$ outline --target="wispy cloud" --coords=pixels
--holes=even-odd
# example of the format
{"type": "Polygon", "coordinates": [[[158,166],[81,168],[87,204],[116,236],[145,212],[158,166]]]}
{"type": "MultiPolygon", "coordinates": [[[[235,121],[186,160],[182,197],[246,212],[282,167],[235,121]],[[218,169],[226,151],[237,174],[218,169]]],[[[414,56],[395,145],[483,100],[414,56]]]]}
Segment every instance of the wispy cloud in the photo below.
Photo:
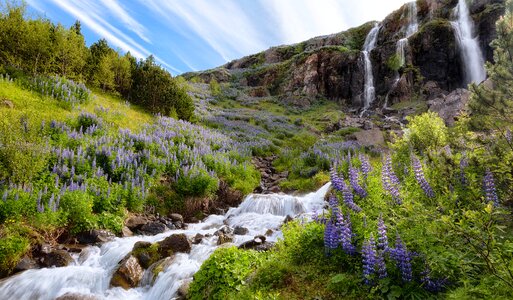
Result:
{"type": "MultiPolygon", "coordinates": [[[[152,53],[132,38],[105,20],[100,14],[101,11],[106,8],[100,6],[99,3],[85,1],[71,0],[64,1],[62,0],[50,0],[56,5],[73,16],[99,35],[107,40],[115,46],[118,47],[124,51],[128,51],[137,58],[144,58],[150,55],[152,53]]],[[[156,61],[174,72],[181,73],[181,70],[177,69],[155,55],[156,61]]]]}
{"type": "Polygon", "coordinates": [[[109,11],[112,14],[126,25],[127,28],[135,33],[143,40],[148,43],[152,43],[146,34],[147,30],[142,24],[137,21],[115,0],[101,0],[101,2],[109,11]]]}
{"type": "Polygon", "coordinates": [[[253,23],[237,1],[228,1],[224,0],[216,1],[192,0],[184,1],[165,1],[149,0],[140,2],[171,23],[176,24],[176,18],[178,18],[183,26],[188,26],[189,30],[209,44],[212,49],[221,56],[224,60],[228,60],[238,55],[250,53],[256,49],[264,49],[266,45],[263,33],[259,32],[257,24],[253,23]]]}

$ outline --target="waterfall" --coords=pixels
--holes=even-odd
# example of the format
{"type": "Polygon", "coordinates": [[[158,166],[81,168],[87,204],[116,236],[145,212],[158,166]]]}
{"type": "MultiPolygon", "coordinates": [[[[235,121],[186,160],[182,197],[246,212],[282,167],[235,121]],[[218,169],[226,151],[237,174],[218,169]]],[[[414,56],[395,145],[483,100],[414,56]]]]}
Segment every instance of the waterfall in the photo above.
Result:
{"type": "Polygon", "coordinates": [[[484,66],[484,60],[481,49],[480,49],[477,36],[474,32],[474,25],[470,15],[469,9],[465,0],[459,0],[454,12],[457,17],[456,21],[451,22],[453,28],[455,33],[455,37],[458,43],[460,51],[460,55],[462,60],[464,71],[465,85],[472,82],[479,83],[486,79],[486,72],[484,66]]]}
{"type": "Polygon", "coordinates": [[[125,290],[119,287],[111,288],[109,283],[119,261],[129,253],[137,241],[157,242],[175,233],[185,233],[190,239],[198,233],[211,235],[221,227],[227,225],[231,227],[241,226],[248,229],[248,233],[244,235],[235,235],[233,243],[239,244],[252,239],[257,235],[264,235],[269,229],[273,229],[273,234],[266,239],[270,241],[274,241],[281,236],[280,228],[286,215],[302,215],[308,218],[312,213],[323,209],[324,203],[324,198],[330,187],[329,182],[316,192],[297,197],[288,195],[278,194],[261,195],[257,194],[248,195],[242,204],[237,208],[232,208],[224,215],[211,215],[202,222],[197,224],[189,224],[187,230],[171,230],[155,236],[138,236],[123,238],[117,238],[99,247],[93,246],[84,249],[81,254],[74,257],[75,261],[71,266],[56,268],[49,268],[29,270],[6,279],[0,282],[0,299],[29,299],[52,300],[68,292],[93,296],[99,299],[120,299],[127,300],[136,299],[167,300],[175,298],[177,291],[184,281],[192,279],[193,274],[198,271],[201,265],[214,251],[217,247],[217,238],[213,236],[204,238],[200,244],[193,245],[190,253],[177,253],[171,264],[158,275],[153,285],[140,286],[136,288],[125,290]]]}
{"type": "Polygon", "coordinates": [[[403,18],[407,18],[408,22],[405,31],[405,37],[401,39],[397,42],[396,52],[399,57],[400,61],[400,65],[402,66],[406,63],[405,54],[406,49],[409,45],[407,39],[418,31],[417,5],[415,1],[406,4],[406,10],[403,14],[403,18]]]}
{"type": "Polygon", "coordinates": [[[364,104],[363,111],[368,109],[375,98],[375,91],[373,73],[372,67],[372,63],[370,59],[370,53],[376,46],[377,37],[380,29],[379,24],[376,24],[371,30],[366,37],[362,53],[364,61],[364,104]]]}

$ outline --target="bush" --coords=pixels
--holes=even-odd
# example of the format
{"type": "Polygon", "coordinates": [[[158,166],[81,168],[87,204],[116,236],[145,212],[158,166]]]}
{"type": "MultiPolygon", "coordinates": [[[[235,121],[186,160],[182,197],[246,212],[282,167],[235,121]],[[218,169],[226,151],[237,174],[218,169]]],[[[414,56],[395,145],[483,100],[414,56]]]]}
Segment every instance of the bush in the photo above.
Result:
{"type": "MultiPolygon", "coordinates": [[[[93,201],[93,197],[84,192],[78,191],[73,191],[71,192],[66,192],[60,200],[60,207],[64,212],[67,218],[71,233],[74,234],[97,228],[97,217],[92,213],[93,201]]],[[[102,220],[105,224],[106,220],[102,220]]]]}
{"type": "Polygon", "coordinates": [[[1,116],[0,125],[0,180],[8,180],[13,183],[20,184],[27,184],[33,180],[45,168],[49,155],[48,138],[44,136],[40,126],[37,126],[29,121],[29,117],[25,115],[19,118],[12,115],[4,115],[1,116]]]}
{"type": "Polygon", "coordinates": [[[28,238],[15,234],[8,234],[4,233],[0,235],[0,275],[7,275],[15,266],[25,253],[29,251],[30,247],[30,243],[28,238]]]}
{"type": "Polygon", "coordinates": [[[253,251],[241,250],[235,247],[229,248],[219,248],[205,261],[198,272],[194,275],[194,279],[190,287],[188,295],[191,300],[202,299],[225,299],[229,294],[238,290],[244,285],[246,277],[250,274],[252,270],[260,264],[257,253],[253,251]]]}

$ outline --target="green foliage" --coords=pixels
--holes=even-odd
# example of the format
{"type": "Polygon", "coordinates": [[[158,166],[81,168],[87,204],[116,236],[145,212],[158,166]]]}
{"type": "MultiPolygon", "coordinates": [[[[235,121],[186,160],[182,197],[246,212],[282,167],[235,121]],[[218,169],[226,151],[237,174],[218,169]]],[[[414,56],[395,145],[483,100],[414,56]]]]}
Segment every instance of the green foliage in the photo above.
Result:
{"type": "Polygon", "coordinates": [[[202,299],[225,299],[231,293],[240,289],[245,284],[245,280],[252,270],[260,264],[256,252],[237,249],[235,246],[228,248],[219,248],[203,263],[199,271],[195,274],[189,290],[188,296],[191,300],[202,299]]]}
{"type": "Polygon", "coordinates": [[[15,116],[3,113],[0,122],[0,179],[7,179],[14,183],[27,184],[41,172],[42,172],[47,162],[49,155],[48,140],[44,135],[44,133],[39,125],[31,123],[28,116],[25,115],[19,118],[15,116]]]}
{"type": "Polygon", "coordinates": [[[396,156],[401,156],[404,162],[408,160],[410,152],[423,153],[434,150],[438,150],[448,144],[448,130],[443,120],[439,117],[437,113],[432,112],[428,112],[417,116],[407,116],[408,123],[409,122],[403,136],[395,141],[392,147],[396,152],[396,156]]]}
{"type": "Polygon", "coordinates": [[[221,95],[221,87],[217,80],[213,79],[212,79],[209,84],[211,95],[212,93],[212,96],[216,97],[220,95],[221,95]]]}
{"type": "MultiPolygon", "coordinates": [[[[81,232],[93,229],[97,227],[98,218],[93,213],[92,206],[93,208],[93,197],[84,192],[78,191],[66,192],[60,200],[60,207],[67,217],[71,233],[75,234],[81,232]]],[[[102,225],[109,224],[109,220],[104,218],[102,225]]]]}
{"type": "Polygon", "coordinates": [[[204,170],[199,170],[192,169],[189,174],[185,174],[185,176],[180,176],[177,180],[175,184],[175,189],[180,195],[185,196],[201,197],[210,196],[217,190],[219,182],[217,178],[213,177],[204,170]]]}
{"type": "Polygon", "coordinates": [[[390,70],[394,71],[398,71],[402,66],[402,64],[400,56],[396,53],[394,54],[388,58],[387,62],[387,66],[390,70]]]}
{"type": "Polygon", "coordinates": [[[474,84],[470,86],[472,92],[470,104],[473,113],[471,125],[478,131],[493,130],[497,130],[503,132],[505,126],[513,124],[513,119],[510,117],[513,110],[512,100],[513,96],[513,88],[511,83],[513,82],[513,63],[511,51],[513,48],[513,1],[506,1],[506,11],[504,17],[499,20],[496,25],[497,31],[497,37],[492,43],[494,50],[494,63],[489,62],[486,66],[488,77],[487,83],[478,86],[474,84]]]}
{"type": "Polygon", "coordinates": [[[30,242],[28,238],[21,236],[17,234],[11,234],[5,231],[0,234],[0,275],[5,275],[13,269],[19,260],[23,255],[29,251],[30,247],[30,242]]]}

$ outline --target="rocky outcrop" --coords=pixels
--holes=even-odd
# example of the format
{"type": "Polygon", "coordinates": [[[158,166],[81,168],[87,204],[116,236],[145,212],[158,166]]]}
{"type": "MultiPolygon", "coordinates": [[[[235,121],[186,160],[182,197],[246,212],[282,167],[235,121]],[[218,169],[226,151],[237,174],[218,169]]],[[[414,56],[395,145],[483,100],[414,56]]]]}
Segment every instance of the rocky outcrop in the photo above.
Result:
{"type": "Polygon", "coordinates": [[[138,286],[143,277],[144,271],[140,264],[135,256],[129,255],[120,262],[110,281],[110,285],[116,287],[121,287],[125,289],[133,288],[138,286]]]}
{"type": "Polygon", "coordinates": [[[107,230],[90,230],[83,232],[79,233],[76,237],[77,241],[81,244],[87,245],[98,244],[104,243],[110,241],[115,238],[115,235],[111,232],[107,230]]]}
{"type": "Polygon", "coordinates": [[[162,241],[158,242],[160,254],[165,257],[171,255],[176,252],[190,253],[192,245],[191,241],[187,237],[185,234],[174,234],[168,237],[167,237],[162,241]]]}
{"type": "MultiPolygon", "coordinates": [[[[362,104],[362,96],[364,76],[364,66],[361,53],[363,42],[373,23],[368,23],[341,33],[315,38],[294,45],[274,47],[259,53],[235,60],[219,68],[205,72],[184,74],[186,78],[200,77],[207,82],[211,79],[230,83],[245,95],[253,97],[275,97],[284,104],[300,107],[307,107],[319,99],[327,99],[360,108],[362,104]]],[[[417,5],[419,30],[409,38],[409,45],[406,50],[406,64],[402,66],[394,65],[393,59],[396,54],[397,41],[404,37],[404,30],[407,20],[404,6],[393,12],[382,21],[375,49],[369,54],[372,62],[376,94],[375,107],[381,108],[386,100],[389,105],[414,99],[423,100],[430,100],[449,94],[456,89],[463,88],[464,83],[462,63],[451,23],[454,17],[453,11],[459,0],[418,0],[417,5]]],[[[471,17],[474,21],[481,48],[487,60],[493,60],[493,51],[489,43],[496,37],[495,22],[504,11],[504,0],[474,0],[470,6],[471,17]]]]}
{"type": "Polygon", "coordinates": [[[180,229],[184,229],[186,225],[182,216],[178,214],[171,214],[166,217],[151,215],[133,215],[125,220],[125,227],[129,230],[123,229],[123,235],[127,234],[129,236],[134,233],[146,235],[154,235],[165,232],[169,229],[171,230],[180,229]]]}
{"type": "Polygon", "coordinates": [[[446,125],[452,126],[457,119],[459,115],[466,111],[468,102],[470,97],[470,92],[465,89],[457,89],[452,92],[449,95],[431,100],[427,102],[429,110],[433,111],[438,113],[441,118],[445,121],[446,125]]]}
{"type": "Polygon", "coordinates": [[[256,157],[252,158],[252,162],[260,173],[261,175],[261,182],[260,186],[255,189],[254,193],[276,193],[281,192],[280,183],[286,179],[288,175],[288,172],[278,172],[272,165],[275,158],[276,160],[276,156],[270,156],[268,157],[256,157]]]}

